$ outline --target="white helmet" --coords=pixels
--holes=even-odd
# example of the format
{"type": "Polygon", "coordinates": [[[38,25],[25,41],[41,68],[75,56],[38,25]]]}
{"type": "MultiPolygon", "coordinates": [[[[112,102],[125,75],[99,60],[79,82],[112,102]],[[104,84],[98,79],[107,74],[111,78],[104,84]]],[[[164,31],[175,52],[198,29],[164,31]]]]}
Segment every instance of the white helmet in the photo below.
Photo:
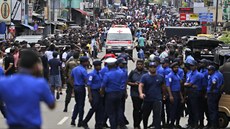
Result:
{"type": "Polygon", "coordinates": [[[150,62],[151,61],[154,61],[155,55],[153,54],[152,53],[149,57],[150,62]]]}

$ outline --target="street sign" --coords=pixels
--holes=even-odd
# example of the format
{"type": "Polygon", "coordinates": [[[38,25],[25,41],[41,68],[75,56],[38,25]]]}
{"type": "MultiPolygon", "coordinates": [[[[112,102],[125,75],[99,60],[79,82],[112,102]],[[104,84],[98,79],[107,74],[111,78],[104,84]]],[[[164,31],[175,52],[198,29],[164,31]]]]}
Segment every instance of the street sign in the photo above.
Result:
{"type": "Polygon", "coordinates": [[[199,13],[199,21],[200,21],[203,22],[201,21],[206,22],[213,22],[213,13],[199,13]]]}
{"type": "Polygon", "coordinates": [[[0,39],[5,39],[5,34],[0,34],[0,39]]]}
{"type": "Polygon", "coordinates": [[[0,21],[9,22],[11,21],[11,3],[10,5],[11,1],[9,0],[1,0],[0,3],[0,21]]]}
{"type": "Polygon", "coordinates": [[[186,21],[186,15],[187,14],[184,13],[180,14],[180,21],[186,21]]]}
{"type": "Polygon", "coordinates": [[[189,14],[193,13],[193,8],[179,8],[179,13],[184,13],[189,14]]]}

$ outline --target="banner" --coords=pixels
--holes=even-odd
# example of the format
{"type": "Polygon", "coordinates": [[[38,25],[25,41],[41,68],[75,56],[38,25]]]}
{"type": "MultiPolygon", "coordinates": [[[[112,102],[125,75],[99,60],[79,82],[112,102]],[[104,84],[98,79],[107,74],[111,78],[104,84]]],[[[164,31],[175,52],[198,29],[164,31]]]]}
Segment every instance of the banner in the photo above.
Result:
{"type": "Polygon", "coordinates": [[[11,21],[11,0],[0,0],[0,21],[7,22],[5,23],[10,23],[11,21]]]}

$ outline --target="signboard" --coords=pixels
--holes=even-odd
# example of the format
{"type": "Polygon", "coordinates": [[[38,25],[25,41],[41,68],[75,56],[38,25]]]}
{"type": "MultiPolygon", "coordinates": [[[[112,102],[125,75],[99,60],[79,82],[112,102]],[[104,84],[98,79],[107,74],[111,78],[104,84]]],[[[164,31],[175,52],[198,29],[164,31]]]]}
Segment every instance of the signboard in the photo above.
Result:
{"type": "Polygon", "coordinates": [[[22,1],[14,0],[10,0],[12,1],[11,4],[11,19],[14,20],[19,20],[20,22],[21,18],[22,13],[21,15],[22,11],[22,1]]]}
{"type": "Polygon", "coordinates": [[[3,21],[9,23],[11,20],[11,0],[1,0],[0,3],[0,21],[3,21]]]}
{"type": "Polygon", "coordinates": [[[197,7],[204,7],[204,2],[194,2],[194,8],[197,7]]]}
{"type": "Polygon", "coordinates": [[[213,13],[199,13],[199,21],[204,22],[213,22],[213,13]]]}
{"type": "Polygon", "coordinates": [[[0,39],[5,39],[5,34],[0,34],[0,39]]]}
{"type": "Polygon", "coordinates": [[[199,15],[197,14],[187,14],[189,18],[186,20],[193,21],[199,21],[199,15]]]}
{"type": "Polygon", "coordinates": [[[187,14],[184,13],[180,14],[180,21],[186,21],[186,15],[187,14]]]}
{"type": "Polygon", "coordinates": [[[189,14],[193,13],[193,8],[179,8],[179,13],[182,13],[189,14]]]}

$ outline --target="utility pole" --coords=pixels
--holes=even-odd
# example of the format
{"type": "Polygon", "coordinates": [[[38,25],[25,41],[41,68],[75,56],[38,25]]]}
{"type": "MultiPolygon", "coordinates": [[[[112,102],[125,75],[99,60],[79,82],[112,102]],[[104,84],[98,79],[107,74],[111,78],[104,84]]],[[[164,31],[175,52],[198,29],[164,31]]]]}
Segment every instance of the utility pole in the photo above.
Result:
{"type": "Polygon", "coordinates": [[[215,21],[214,32],[217,32],[218,20],[218,10],[219,4],[219,0],[217,0],[216,5],[216,14],[215,21]]]}
{"type": "Polygon", "coordinates": [[[57,0],[54,0],[52,1],[53,5],[53,10],[52,11],[53,13],[52,18],[53,16],[52,20],[55,21],[55,1],[57,0]]]}
{"type": "Polygon", "coordinates": [[[94,0],[93,5],[93,22],[94,26],[96,26],[95,15],[95,8],[96,0],[94,0]]]}
{"type": "Polygon", "coordinates": [[[25,0],[25,24],[28,24],[28,0],[25,0]]]}
{"type": "Polygon", "coordinates": [[[69,8],[68,17],[68,21],[71,21],[71,12],[72,4],[72,0],[68,0],[69,4],[69,8]]]}

